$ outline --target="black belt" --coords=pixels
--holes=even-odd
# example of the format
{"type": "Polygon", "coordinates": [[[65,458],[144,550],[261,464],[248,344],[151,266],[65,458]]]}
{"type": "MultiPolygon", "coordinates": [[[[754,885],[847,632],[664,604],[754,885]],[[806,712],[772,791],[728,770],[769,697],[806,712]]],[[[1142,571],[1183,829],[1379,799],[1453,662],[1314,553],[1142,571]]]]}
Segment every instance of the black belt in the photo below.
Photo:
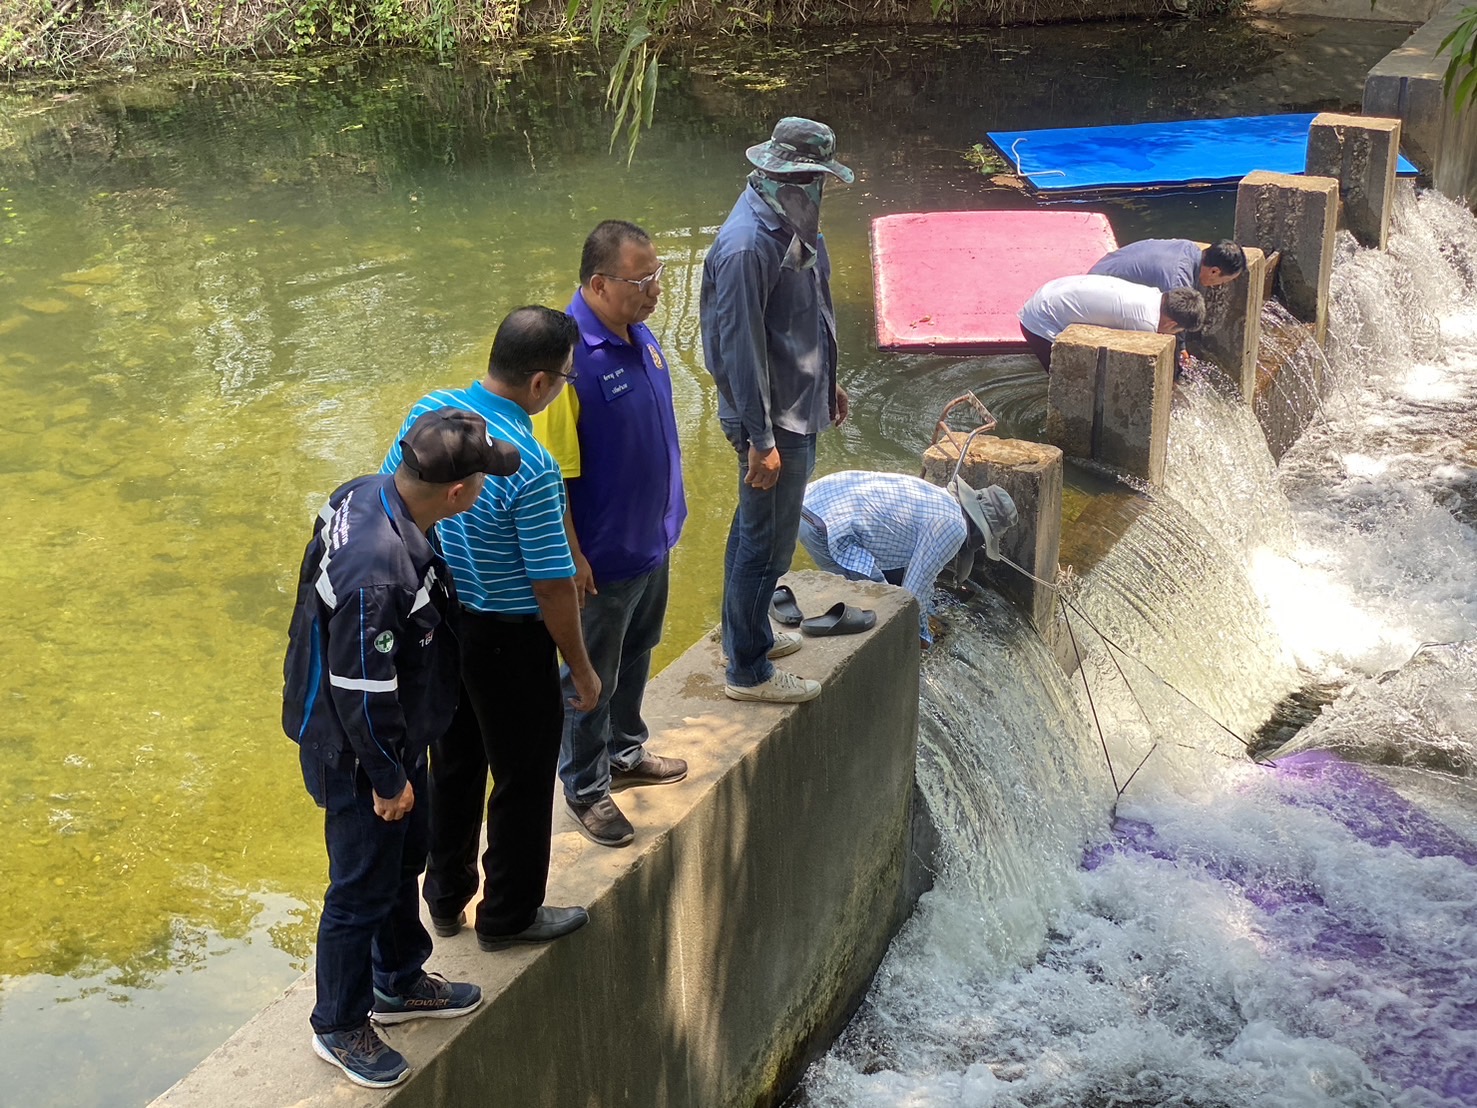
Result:
{"type": "Polygon", "coordinates": [[[542,613],[513,613],[482,611],[474,609],[467,609],[475,615],[486,618],[497,622],[513,624],[523,624],[538,623],[543,621],[542,613]]]}

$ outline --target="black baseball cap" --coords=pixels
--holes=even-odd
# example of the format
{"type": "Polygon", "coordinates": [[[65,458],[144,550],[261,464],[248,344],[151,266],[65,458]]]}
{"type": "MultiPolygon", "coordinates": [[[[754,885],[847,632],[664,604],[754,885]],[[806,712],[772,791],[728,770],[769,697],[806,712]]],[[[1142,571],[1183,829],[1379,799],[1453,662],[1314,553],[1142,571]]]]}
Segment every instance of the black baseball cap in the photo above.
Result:
{"type": "Polygon", "coordinates": [[[449,484],[464,480],[478,472],[503,477],[515,473],[521,464],[521,456],[514,445],[490,436],[484,419],[475,413],[456,408],[444,407],[424,414],[416,419],[400,442],[403,465],[420,480],[432,484],[449,484]]]}

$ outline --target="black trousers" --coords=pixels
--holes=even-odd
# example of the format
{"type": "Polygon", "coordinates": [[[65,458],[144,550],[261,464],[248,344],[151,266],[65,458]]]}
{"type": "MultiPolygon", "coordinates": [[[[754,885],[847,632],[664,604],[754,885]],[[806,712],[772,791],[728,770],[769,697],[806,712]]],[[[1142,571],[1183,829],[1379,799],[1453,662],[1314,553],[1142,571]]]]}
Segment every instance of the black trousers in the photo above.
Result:
{"type": "Polygon", "coordinates": [[[1035,355],[1047,373],[1050,373],[1052,341],[1031,331],[1021,324],[1020,329],[1024,339],[1031,353],[1035,355]]]}
{"type": "Polygon", "coordinates": [[[563,719],[563,709],[555,646],[543,622],[502,622],[489,614],[463,609],[459,633],[462,649],[462,694],[451,728],[430,750],[430,847],[423,894],[433,917],[454,919],[472,899],[477,887],[476,855],[489,769],[494,785],[486,803],[487,849],[482,858],[485,879],[475,929],[485,935],[510,935],[531,925],[545,894],[551,847],[552,806],[563,719]]]}

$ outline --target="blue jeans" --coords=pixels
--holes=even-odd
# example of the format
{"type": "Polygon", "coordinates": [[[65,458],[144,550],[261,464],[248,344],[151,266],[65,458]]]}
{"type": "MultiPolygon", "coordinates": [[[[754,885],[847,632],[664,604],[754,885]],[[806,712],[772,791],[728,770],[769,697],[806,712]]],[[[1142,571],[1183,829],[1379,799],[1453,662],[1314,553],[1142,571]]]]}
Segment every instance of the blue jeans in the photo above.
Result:
{"type": "Polygon", "coordinates": [[[816,564],[822,571],[841,576],[849,580],[870,580],[882,582],[888,579],[879,571],[876,575],[871,577],[842,566],[832,558],[824,530],[817,529],[809,520],[802,516],[799,527],[799,541],[816,564]]]}
{"type": "MultiPolygon", "coordinates": [[[[586,648],[602,686],[599,702],[589,713],[566,707],[558,772],[568,801],[581,805],[591,804],[610,794],[612,768],[629,769],[640,763],[648,733],[641,712],[653,648],[660,642],[668,596],[670,557],[655,569],[639,577],[619,582],[596,581],[599,593],[587,596],[581,618],[586,648]]],[[[565,702],[576,693],[567,667],[562,668],[565,702]]]]}
{"type": "Polygon", "coordinates": [[[429,802],[425,757],[407,773],[416,800],[411,812],[399,821],[383,821],[373,810],[372,787],[365,773],[346,755],[340,767],[331,768],[306,751],[300,756],[305,785],[316,803],[325,810],[325,838],[329,860],[329,882],[317,936],[316,977],[317,999],[309,1021],[315,1033],[355,1030],[368,1019],[375,986],[392,995],[402,995],[420,980],[424,963],[432,951],[432,940],[420,921],[418,879],[426,864],[429,802]]]}
{"type": "Polygon", "coordinates": [[[789,570],[797,538],[805,487],[815,465],[815,436],[774,429],[775,443],[780,455],[781,471],[775,488],[760,491],[743,483],[748,471],[749,438],[740,421],[723,420],[723,432],[738,453],[738,502],[728,537],[724,560],[723,645],[728,661],[725,681],[735,687],[751,687],[768,681],[775,670],[767,656],[774,643],[768,608],[779,577],[789,570]]]}

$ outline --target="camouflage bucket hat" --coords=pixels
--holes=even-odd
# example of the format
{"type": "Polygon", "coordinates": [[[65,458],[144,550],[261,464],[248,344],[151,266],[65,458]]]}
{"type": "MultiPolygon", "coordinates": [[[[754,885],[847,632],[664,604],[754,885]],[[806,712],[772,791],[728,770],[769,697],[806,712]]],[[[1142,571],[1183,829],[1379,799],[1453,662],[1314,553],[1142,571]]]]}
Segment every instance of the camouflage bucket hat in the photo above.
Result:
{"type": "Polygon", "coordinates": [[[834,159],[836,142],[833,130],[825,124],[799,117],[785,117],[778,122],[769,141],[750,147],[746,152],[748,160],[759,169],[771,174],[791,174],[821,172],[830,173],[844,183],[850,184],[855,177],[851,170],[834,159]]]}

